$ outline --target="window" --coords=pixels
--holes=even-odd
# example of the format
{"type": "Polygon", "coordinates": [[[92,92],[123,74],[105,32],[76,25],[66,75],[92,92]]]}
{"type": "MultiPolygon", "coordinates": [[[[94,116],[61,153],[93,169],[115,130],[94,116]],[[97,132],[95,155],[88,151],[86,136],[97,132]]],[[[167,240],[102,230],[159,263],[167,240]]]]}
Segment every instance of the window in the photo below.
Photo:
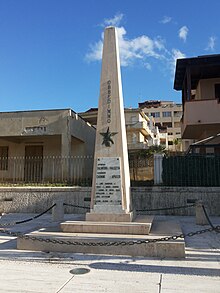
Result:
{"type": "Polygon", "coordinates": [[[155,118],[159,118],[160,116],[160,112],[155,112],[150,114],[152,115],[150,116],[153,116],[155,118]]]}
{"type": "Polygon", "coordinates": [[[137,137],[135,133],[133,133],[132,136],[132,143],[136,143],[137,141],[137,137]]]}
{"type": "Polygon", "coordinates": [[[181,117],[182,115],[182,111],[174,111],[174,117],[181,117]]]}
{"type": "Polygon", "coordinates": [[[133,123],[137,122],[137,120],[136,116],[131,116],[131,123],[133,123]]]}
{"type": "Polygon", "coordinates": [[[6,146],[0,146],[0,170],[8,170],[8,147],[6,146]]]}
{"type": "Polygon", "coordinates": [[[168,145],[173,145],[173,141],[168,141],[168,145]]]}
{"type": "Polygon", "coordinates": [[[172,132],[168,132],[168,135],[173,135],[173,133],[172,132]]]}
{"type": "Polygon", "coordinates": [[[215,98],[218,99],[219,103],[220,101],[220,84],[215,84],[215,98]]]}
{"type": "Polygon", "coordinates": [[[170,128],[172,128],[172,122],[163,122],[163,126],[170,128]]]}
{"type": "Polygon", "coordinates": [[[167,111],[162,113],[163,117],[171,117],[171,111],[167,111]]]}
{"type": "Polygon", "coordinates": [[[174,122],[174,127],[177,128],[181,127],[181,126],[180,122],[174,122]]]}

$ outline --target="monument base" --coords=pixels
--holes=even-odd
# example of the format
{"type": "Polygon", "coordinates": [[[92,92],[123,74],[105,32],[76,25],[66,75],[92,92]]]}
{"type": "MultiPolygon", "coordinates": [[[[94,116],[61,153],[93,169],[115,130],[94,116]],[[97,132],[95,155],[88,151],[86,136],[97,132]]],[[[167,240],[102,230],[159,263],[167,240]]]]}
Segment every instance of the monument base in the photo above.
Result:
{"type": "Polygon", "coordinates": [[[60,224],[61,230],[62,232],[67,233],[83,233],[106,234],[114,234],[137,235],[148,235],[150,232],[153,221],[154,216],[138,216],[135,220],[134,222],[109,222],[81,221],[67,221],[60,224]]]}
{"type": "Polygon", "coordinates": [[[86,221],[104,222],[131,222],[133,221],[135,217],[135,213],[132,211],[133,212],[123,213],[96,213],[94,212],[86,213],[86,221]]]}
{"type": "MultiPolygon", "coordinates": [[[[184,239],[180,239],[167,241],[147,243],[136,243],[133,245],[124,245],[125,242],[129,242],[142,240],[155,239],[163,237],[168,237],[172,235],[178,235],[182,233],[180,225],[176,222],[163,220],[164,221],[156,221],[152,227],[150,235],[136,235],[106,234],[84,233],[75,232],[77,233],[60,232],[57,226],[57,230],[43,229],[33,232],[27,235],[41,239],[44,238],[52,241],[39,241],[23,237],[17,239],[17,249],[25,250],[58,252],[71,253],[82,253],[114,255],[138,256],[142,257],[177,258],[185,258],[185,244],[184,239]],[[98,245],[101,242],[105,243],[121,241],[124,242],[118,245],[98,245]],[[79,242],[79,244],[69,245],[62,244],[62,241],[79,242]],[[93,243],[97,243],[97,245],[85,245],[92,242],[93,243]]],[[[143,222],[145,216],[139,221],[143,222]]]]}

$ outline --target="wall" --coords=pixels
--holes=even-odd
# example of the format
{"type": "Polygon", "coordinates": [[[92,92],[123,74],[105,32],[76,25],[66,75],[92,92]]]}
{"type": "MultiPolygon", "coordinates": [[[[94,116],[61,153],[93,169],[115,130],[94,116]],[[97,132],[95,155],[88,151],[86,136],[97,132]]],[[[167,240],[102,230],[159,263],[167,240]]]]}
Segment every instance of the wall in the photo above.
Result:
{"type": "Polygon", "coordinates": [[[80,141],[84,143],[83,147],[84,155],[93,155],[94,153],[95,141],[96,129],[90,125],[85,121],[77,114],[72,112],[71,116],[70,131],[71,135],[76,138],[80,141]]]}
{"type": "Polygon", "coordinates": [[[184,118],[182,124],[182,135],[183,139],[201,139],[206,138],[209,136],[214,135],[218,133],[220,128],[220,120],[219,116],[220,110],[220,105],[216,99],[214,100],[199,100],[189,101],[185,102],[184,111],[184,118]],[[205,130],[207,130],[207,134],[203,134],[205,130]]]}
{"type": "MultiPolygon", "coordinates": [[[[81,155],[91,155],[94,153],[95,135],[95,129],[92,127],[80,117],[70,109],[63,109],[58,110],[49,110],[29,111],[7,112],[0,112],[0,142],[2,146],[7,145],[9,146],[9,156],[24,156],[24,145],[33,144],[39,144],[44,145],[44,156],[50,155],[61,155],[61,149],[64,148],[70,149],[69,143],[71,143],[71,136],[85,144],[83,154],[81,155]],[[61,139],[66,144],[61,146],[61,139]]],[[[64,155],[72,155],[69,153],[64,151],[64,155]]],[[[73,147],[77,147],[78,145],[74,146],[74,141],[72,142],[73,147]]]]}
{"type": "Polygon", "coordinates": [[[204,79],[200,80],[197,87],[195,99],[199,100],[214,99],[215,99],[215,90],[214,86],[216,83],[220,83],[220,78],[214,78],[212,79],[204,79]]]}
{"type": "MultiPolygon", "coordinates": [[[[152,187],[140,187],[132,188],[132,193],[136,210],[147,208],[145,209],[154,209],[162,207],[182,206],[187,204],[187,199],[202,199],[210,216],[220,216],[220,187],[175,187],[155,186],[152,187]]],[[[180,209],[167,211],[153,212],[156,214],[181,215],[194,215],[194,208],[189,208],[185,209],[180,209]]]]}
{"type": "MultiPolygon", "coordinates": [[[[90,201],[84,201],[85,197],[90,200],[91,187],[87,187],[83,188],[84,187],[75,188],[77,187],[51,187],[53,188],[45,187],[2,187],[0,190],[0,212],[11,213],[38,213],[42,212],[48,208],[52,205],[54,199],[62,197],[65,203],[76,204],[74,205],[88,206],[90,201]]],[[[80,209],[68,208],[66,212],[69,213],[81,213],[85,212],[85,209],[80,209]]]]}
{"type": "MultiPolygon", "coordinates": [[[[49,188],[41,187],[25,188],[11,187],[13,188],[5,187],[0,189],[0,212],[13,213],[17,213],[21,212],[26,213],[39,213],[51,206],[54,198],[64,197],[64,203],[67,203],[84,206],[88,206],[91,192],[91,187],[62,187],[64,188],[57,187],[49,188]]],[[[220,187],[211,188],[207,187],[158,187],[154,186],[152,187],[135,187],[131,188],[133,203],[135,209],[151,209],[163,207],[179,206],[187,204],[187,199],[202,199],[204,202],[210,216],[220,216],[220,187]]],[[[189,208],[187,209],[178,209],[174,211],[167,211],[155,212],[155,214],[184,215],[194,215],[194,208],[189,208]]],[[[86,209],[70,208],[66,208],[66,213],[85,213],[86,209]]]]}

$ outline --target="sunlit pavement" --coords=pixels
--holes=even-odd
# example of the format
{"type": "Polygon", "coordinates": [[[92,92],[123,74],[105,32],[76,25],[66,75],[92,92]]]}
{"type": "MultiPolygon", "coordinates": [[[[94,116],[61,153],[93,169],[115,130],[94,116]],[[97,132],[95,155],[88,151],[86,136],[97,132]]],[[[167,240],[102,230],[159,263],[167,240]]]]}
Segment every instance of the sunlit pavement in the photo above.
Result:
{"type": "MultiPolygon", "coordinates": [[[[0,292],[111,292],[202,292],[220,292],[220,233],[208,232],[207,233],[186,238],[186,259],[181,259],[135,258],[122,256],[71,254],[66,254],[50,252],[35,252],[16,250],[16,239],[8,236],[4,234],[0,234],[0,292]],[[73,270],[78,268],[88,269],[86,270],[73,270]]],[[[24,224],[13,226],[12,231],[30,232],[43,227],[54,225],[50,215],[45,215],[37,219],[24,224]]],[[[172,217],[170,216],[165,218],[179,220],[184,233],[199,230],[205,228],[209,226],[196,226],[194,217],[172,217]]],[[[9,214],[2,217],[0,222],[10,222],[28,218],[34,215],[26,214],[9,214]]],[[[82,219],[82,216],[76,215],[68,215],[65,219],[82,219]]],[[[211,218],[213,224],[220,225],[220,217],[211,218]]],[[[163,219],[163,215],[158,218],[163,219]]]]}

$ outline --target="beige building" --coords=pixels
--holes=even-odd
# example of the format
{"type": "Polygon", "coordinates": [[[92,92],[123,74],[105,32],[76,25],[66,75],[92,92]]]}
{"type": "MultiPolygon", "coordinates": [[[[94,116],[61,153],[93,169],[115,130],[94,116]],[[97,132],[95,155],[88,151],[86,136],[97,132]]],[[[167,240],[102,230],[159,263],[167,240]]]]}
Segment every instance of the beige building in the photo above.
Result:
{"type": "Polygon", "coordinates": [[[61,172],[61,163],[62,165],[62,176],[66,178],[64,174],[69,174],[69,170],[70,166],[60,161],[55,163],[54,167],[48,168],[49,158],[53,158],[57,157],[68,158],[71,156],[84,156],[93,155],[95,139],[95,129],[81,118],[80,116],[70,109],[62,110],[46,110],[32,111],[2,112],[0,114],[0,178],[5,178],[5,180],[12,178],[15,171],[18,173],[14,168],[19,166],[19,175],[20,181],[27,179],[28,174],[27,170],[31,171],[33,176],[32,181],[39,181],[43,178],[49,178],[53,169],[57,172],[61,172]],[[13,166],[8,163],[15,157],[18,163],[13,166]],[[38,162],[34,161],[30,158],[37,158],[38,162]]]}
{"type": "Polygon", "coordinates": [[[155,121],[155,125],[159,128],[161,135],[161,143],[165,145],[168,150],[175,151],[182,151],[181,136],[181,127],[180,122],[182,115],[182,104],[177,104],[172,101],[146,101],[139,104],[139,108],[144,111],[145,114],[149,117],[154,117],[155,121]],[[165,142],[168,140],[168,144],[165,142]],[[166,139],[167,136],[167,140],[166,139]]]}
{"type": "MultiPolygon", "coordinates": [[[[146,149],[152,145],[160,145],[160,138],[164,139],[164,136],[162,134],[161,137],[157,127],[155,127],[154,119],[146,116],[144,112],[139,109],[125,109],[125,117],[126,129],[128,149],[130,153],[134,151],[146,149]]],[[[79,114],[83,118],[95,127],[97,123],[97,118],[98,108],[92,108],[87,111],[79,114]]]]}
{"type": "MultiPolygon", "coordinates": [[[[183,113],[182,124],[182,137],[189,140],[188,144],[184,147],[187,149],[192,142],[200,141],[216,135],[220,132],[220,54],[217,55],[201,56],[193,58],[178,59],[177,61],[174,84],[174,89],[182,91],[183,113]]],[[[219,144],[213,147],[213,153],[217,147],[219,150],[219,144]]]]}

